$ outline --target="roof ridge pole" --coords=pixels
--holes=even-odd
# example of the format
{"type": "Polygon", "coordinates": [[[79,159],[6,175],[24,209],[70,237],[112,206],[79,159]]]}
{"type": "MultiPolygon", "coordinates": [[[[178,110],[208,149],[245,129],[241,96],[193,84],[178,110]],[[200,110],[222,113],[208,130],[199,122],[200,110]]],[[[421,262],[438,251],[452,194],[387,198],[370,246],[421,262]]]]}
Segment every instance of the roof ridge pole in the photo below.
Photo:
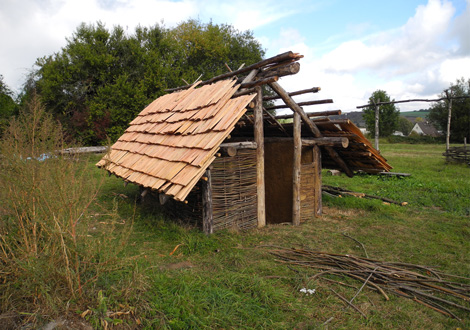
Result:
{"type": "Polygon", "coordinates": [[[254,136],[257,147],[256,151],[257,155],[257,214],[258,228],[264,227],[266,223],[265,189],[264,149],[263,115],[263,111],[262,90],[261,86],[256,87],[257,94],[255,98],[254,117],[254,136]]]}
{"type": "MultiPolygon", "coordinates": [[[[315,137],[323,137],[320,131],[313,121],[309,118],[302,108],[291,98],[288,94],[277,82],[272,82],[274,83],[269,83],[269,85],[293,111],[299,114],[310,130],[315,137]]],[[[335,150],[331,147],[325,147],[325,149],[333,160],[337,163],[344,172],[350,177],[355,176],[351,170],[344,161],[335,150]]]]}
{"type": "MultiPolygon", "coordinates": [[[[213,77],[210,79],[202,82],[200,86],[212,83],[216,81],[232,77],[242,73],[248,72],[248,71],[261,68],[266,66],[272,64],[288,60],[292,60],[296,61],[303,57],[302,55],[299,55],[290,51],[283,53],[267,59],[258,62],[246,67],[243,67],[235,71],[225,73],[218,76],[213,77]]],[[[172,92],[191,87],[191,85],[187,85],[185,86],[168,89],[164,90],[167,92],[172,92]]]]}

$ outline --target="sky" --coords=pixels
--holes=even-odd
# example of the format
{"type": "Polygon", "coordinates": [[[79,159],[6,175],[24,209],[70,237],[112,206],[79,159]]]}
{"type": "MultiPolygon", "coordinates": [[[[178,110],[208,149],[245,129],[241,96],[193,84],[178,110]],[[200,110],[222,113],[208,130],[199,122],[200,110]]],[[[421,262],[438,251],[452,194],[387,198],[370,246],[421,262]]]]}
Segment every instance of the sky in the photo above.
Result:
{"type": "MultiPolygon", "coordinates": [[[[234,0],[228,1],[200,0],[0,0],[0,74],[4,76],[4,81],[13,91],[19,91],[37,58],[58,53],[82,21],[91,24],[101,20],[109,29],[116,25],[124,27],[131,35],[137,26],[152,26],[158,23],[170,27],[188,19],[198,19],[204,23],[229,24],[241,31],[250,30],[266,51],[266,58],[289,50],[303,55],[300,72],[293,76],[281,78],[279,82],[286,90],[293,91],[320,86],[321,93],[296,97],[297,102],[315,99],[333,99],[335,104],[307,107],[307,111],[340,109],[344,112],[359,111],[356,106],[366,104],[371,93],[379,89],[385,90],[392,99],[403,100],[419,98],[432,99],[460,78],[470,79],[470,0],[260,0],[234,0]]],[[[402,111],[427,108],[430,103],[404,103],[399,106],[402,111]]]]}

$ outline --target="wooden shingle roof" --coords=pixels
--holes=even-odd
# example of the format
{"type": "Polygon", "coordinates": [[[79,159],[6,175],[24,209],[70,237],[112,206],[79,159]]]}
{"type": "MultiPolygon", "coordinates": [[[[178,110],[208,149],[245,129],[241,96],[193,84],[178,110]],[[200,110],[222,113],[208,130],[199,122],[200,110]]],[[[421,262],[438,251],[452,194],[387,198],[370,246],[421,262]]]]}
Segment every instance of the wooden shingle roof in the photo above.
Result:
{"type": "Polygon", "coordinates": [[[179,201],[183,201],[202,176],[207,167],[211,164],[220,145],[227,137],[246,110],[247,105],[253,100],[254,94],[231,98],[239,87],[234,79],[219,81],[215,83],[197,88],[197,83],[188,89],[162,96],[151,103],[131,122],[129,127],[97,165],[126,180],[135,183],[144,187],[153,189],[170,196],[179,201]]]}

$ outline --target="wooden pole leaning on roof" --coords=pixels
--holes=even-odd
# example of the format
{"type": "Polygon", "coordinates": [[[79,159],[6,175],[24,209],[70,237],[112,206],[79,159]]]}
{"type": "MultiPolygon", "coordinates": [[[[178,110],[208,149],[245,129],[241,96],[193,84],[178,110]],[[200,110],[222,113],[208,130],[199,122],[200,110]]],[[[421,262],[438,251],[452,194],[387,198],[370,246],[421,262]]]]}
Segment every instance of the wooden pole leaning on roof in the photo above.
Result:
{"type": "MultiPolygon", "coordinates": [[[[315,137],[322,137],[321,133],[317,126],[313,123],[303,110],[288,94],[277,82],[269,83],[269,85],[283,100],[293,111],[299,114],[310,130],[315,137]]],[[[352,177],[354,174],[344,161],[335,150],[331,147],[325,147],[325,148],[329,155],[340,167],[349,177],[352,177]]]]}

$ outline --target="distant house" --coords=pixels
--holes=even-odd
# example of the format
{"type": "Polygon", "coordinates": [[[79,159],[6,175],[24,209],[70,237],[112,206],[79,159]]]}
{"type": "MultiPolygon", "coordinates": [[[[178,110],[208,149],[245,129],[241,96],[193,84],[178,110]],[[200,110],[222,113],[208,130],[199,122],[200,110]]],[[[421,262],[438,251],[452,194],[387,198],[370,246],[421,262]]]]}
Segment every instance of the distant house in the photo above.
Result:
{"type": "Polygon", "coordinates": [[[426,121],[427,122],[422,121],[424,122],[416,122],[412,129],[410,133],[411,134],[414,132],[420,135],[424,135],[433,137],[437,137],[441,135],[442,135],[433,125],[426,121]]]}

